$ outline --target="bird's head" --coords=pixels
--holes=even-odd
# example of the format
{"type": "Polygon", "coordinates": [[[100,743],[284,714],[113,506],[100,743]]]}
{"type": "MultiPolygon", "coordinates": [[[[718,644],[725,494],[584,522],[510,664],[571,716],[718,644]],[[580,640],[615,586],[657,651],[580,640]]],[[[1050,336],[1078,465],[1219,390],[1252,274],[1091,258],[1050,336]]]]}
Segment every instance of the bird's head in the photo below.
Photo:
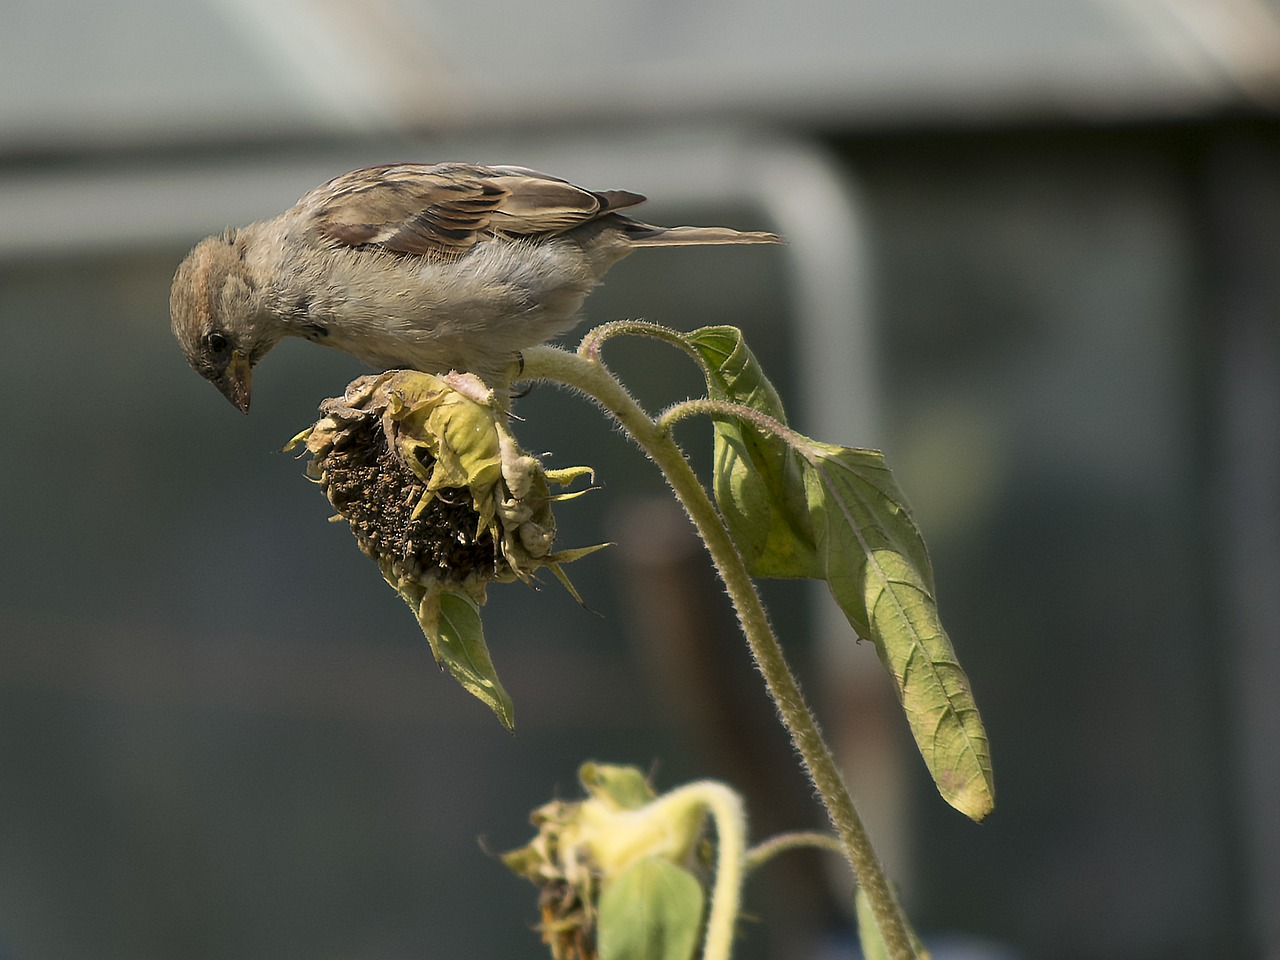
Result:
{"type": "Polygon", "coordinates": [[[173,332],[190,366],[243,412],[248,413],[251,396],[251,373],[253,365],[280,339],[263,313],[261,297],[243,259],[244,248],[231,230],[220,236],[210,237],[197,244],[177,269],[171,290],[170,308],[173,332]]]}

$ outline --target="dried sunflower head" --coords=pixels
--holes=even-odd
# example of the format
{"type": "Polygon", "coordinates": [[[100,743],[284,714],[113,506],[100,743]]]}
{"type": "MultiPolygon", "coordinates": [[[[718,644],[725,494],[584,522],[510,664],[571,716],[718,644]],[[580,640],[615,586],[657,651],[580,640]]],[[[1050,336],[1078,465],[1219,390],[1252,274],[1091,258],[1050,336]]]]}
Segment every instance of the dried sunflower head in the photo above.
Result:
{"type": "Polygon", "coordinates": [[[304,446],[311,458],[306,472],[321,485],[339,517],[348,522],[362,551],[376,562],[383,576],[414,611],[437,659],[511,726],[511,703],[498,683],[480,631],[478,611],[491,581],[530,580],[541,567],[549,568],[577,598],[560,566],[601,547],[552,552],[556,529],[551,504],[582,492],[551,494],[551,484],[561,486],[592,473],[587,467],[550,471],[520,449],[506,426],[506,415],[490,390],[472,374],[433,375],[407,369],[353,380],[342,397],[323,401],[320,420],[292,440],[286,449],[304,446]]]}

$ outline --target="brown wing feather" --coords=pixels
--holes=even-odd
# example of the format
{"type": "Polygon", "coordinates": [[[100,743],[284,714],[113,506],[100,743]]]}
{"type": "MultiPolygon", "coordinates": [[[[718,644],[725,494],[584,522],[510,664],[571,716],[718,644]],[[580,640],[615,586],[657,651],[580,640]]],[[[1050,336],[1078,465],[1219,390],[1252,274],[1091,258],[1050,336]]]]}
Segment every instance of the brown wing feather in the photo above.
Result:
{"type": "Polygon", "coordinates": [[[354,246],[373,245],[392,252],[428,256],[457,256],[467,251],[487,230],[493,213],[506,200],[506,191],[491,179],[477,174],[477,169],[458,164],[425,165],[394,164],[360,170],[340,176],[303,199],[302,204],[314,205],[317,228],[322,235],[338,243],[354,246]]]}
{"type": "Polygon", "coordinates": [[[554,177],[516,166],[486,167],[457,163],[433,165],[395,164],[354,171],[334,179],[299,202],[312,208],[319,233],[331,241],[348,246],[372,246],[402,254],[443,257],[460,256],[480,240],[497,235],[513,237],[562,233],[618,209],[642,202],[645,197],[625,191],[593,192],[554,177]]]}

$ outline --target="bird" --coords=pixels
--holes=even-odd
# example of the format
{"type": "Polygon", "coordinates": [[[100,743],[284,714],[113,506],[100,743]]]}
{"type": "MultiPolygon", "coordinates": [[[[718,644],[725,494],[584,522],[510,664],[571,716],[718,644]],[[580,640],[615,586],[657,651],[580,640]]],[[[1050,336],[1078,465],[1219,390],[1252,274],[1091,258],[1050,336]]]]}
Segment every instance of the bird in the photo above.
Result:
{"type": "Polygon", "coordinates": [[[619,213],[645,201],[644,195],[624,190],[591,190],[523,166],[451,163],[388,163],[347,172],[312,190],[281,215],[200,240],[176,269],[170,296],[172,330],[189,365],[245,414],[250,408],[253,367],[284,337],[298,337],[346,352],[377,369],[408,368],[430,373],[471,372],[487,381],[500,380],[526,348],[552,340],[576,326],[585,298],[613,265],[637,248],[686,245],[779,243],[778,234],[721,227],[656,226],[619,213]]]}

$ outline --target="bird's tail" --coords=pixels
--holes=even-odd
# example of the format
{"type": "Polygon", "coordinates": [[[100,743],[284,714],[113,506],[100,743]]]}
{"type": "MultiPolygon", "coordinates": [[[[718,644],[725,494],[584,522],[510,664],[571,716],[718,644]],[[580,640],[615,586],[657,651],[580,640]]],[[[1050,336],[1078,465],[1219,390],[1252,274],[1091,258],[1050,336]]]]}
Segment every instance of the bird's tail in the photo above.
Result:
{"type": "Polygon", "coordinates": [[[782,238],[774,233],[759,231],[740,231],[725,227],[708,227],[692,226],[662,227],[618,217],[619,220],[626,220],[625,233],[631,244],[636,247],[657,246],[771,243],[782,243],[782,238]]]}

